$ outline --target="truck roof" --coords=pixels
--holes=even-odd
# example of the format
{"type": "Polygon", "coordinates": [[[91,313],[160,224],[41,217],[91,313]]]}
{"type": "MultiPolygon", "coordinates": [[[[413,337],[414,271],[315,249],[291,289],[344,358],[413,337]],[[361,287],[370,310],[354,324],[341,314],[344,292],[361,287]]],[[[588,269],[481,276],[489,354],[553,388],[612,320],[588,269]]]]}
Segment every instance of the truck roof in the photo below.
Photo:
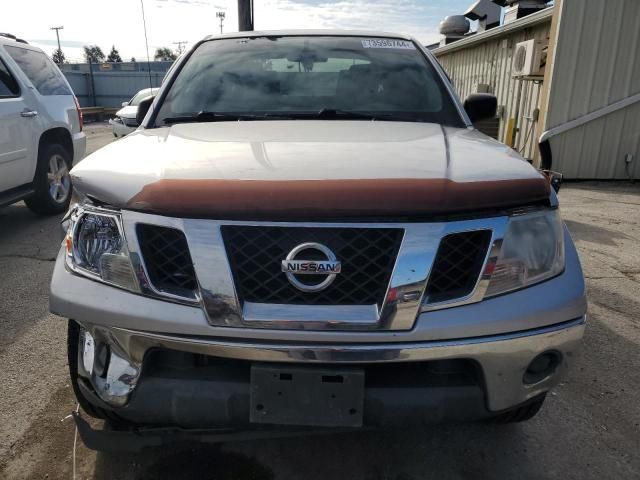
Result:
{"type": "Polygon", "coordinates": [[[270,30],[256,31],[234,32],[207,36],[203,40],[208,40],[220,38],[246,38],[270,36],[349,36],[372,37],[394,38],[406,40],[415,40],[410,36],[398,33],[369,30],[353,30],[331,29],[289,29],[285,30],[270,30]]]}

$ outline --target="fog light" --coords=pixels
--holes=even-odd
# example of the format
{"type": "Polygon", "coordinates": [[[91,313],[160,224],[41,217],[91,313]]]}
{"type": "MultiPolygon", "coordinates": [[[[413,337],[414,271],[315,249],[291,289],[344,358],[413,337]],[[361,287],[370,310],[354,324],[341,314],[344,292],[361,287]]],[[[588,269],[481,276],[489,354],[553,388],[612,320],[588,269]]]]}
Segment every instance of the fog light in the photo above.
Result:
{"type": "Polygon", "coordinates": [[[105,378],[106,376],[109,365],[110,355],[110,350],[108,344],[101,342],[97,345],[95,357],[94,366],[95,374],[99,377],[105,378]]]}
{"type": "Polygon", "coordinates": [[[528,366],[523,378],[524,384],[534,384],[553,374],[560,363],[562,358],[560,353],[556,351],[547,351],[535,357],[528,366]]]}

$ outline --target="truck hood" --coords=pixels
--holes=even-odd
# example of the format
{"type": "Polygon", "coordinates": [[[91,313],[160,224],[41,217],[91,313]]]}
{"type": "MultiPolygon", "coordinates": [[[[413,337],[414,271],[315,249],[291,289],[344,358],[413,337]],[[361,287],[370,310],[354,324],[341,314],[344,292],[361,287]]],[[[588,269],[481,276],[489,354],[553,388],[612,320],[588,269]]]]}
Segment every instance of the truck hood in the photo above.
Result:
{"type": "Polygon", "coordinates": [[[116,112],[115,116],[125,118],[134,119],[136,118],[138,107],[136,106],[127,105],[116,112]]]}
{"type": "Polygon", "coordinates": [[[95,152],[72,169],[73,184],[80,192],[117,207],[166,215],[237,219],[295,219],[439,215],[515,207],[546,201],[549,196],[549,185],[545,178],[511,149],[471,129],[452,128],[423,123],[367,121],[250,121],[179,124],[169,127],[140,130],[95,152]]]}

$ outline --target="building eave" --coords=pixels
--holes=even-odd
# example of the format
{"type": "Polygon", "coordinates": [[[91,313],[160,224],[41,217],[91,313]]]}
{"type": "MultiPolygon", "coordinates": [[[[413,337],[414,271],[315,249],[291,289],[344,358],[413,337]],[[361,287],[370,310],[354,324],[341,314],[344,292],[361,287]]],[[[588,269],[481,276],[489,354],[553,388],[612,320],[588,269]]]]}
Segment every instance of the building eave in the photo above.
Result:
{"type": "Polygon", "coordinates": [[[537,25],[543,23],[551,21],[553,15],[554,7],[552,6],[545,9],[522,18],[505,25],[493,28],[483,32],[471,35],[444,46],[432,50],[432,53],[437,56],[465,48],[471,45],[477,44],[510,34],[510,33],[537,25]]]}

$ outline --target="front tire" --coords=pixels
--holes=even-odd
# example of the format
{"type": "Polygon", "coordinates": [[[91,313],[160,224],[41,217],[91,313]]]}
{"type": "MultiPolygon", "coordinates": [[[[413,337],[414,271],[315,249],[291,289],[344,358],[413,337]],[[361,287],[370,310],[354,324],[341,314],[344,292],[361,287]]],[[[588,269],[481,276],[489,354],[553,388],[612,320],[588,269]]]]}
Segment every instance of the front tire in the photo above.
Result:
{"type": "Polygon", "coordinates": [[[38,154],[38,161],[33,183],[35,194],[24,201],[27,207],[35,213],[42,215],[51,215],[65,212],[69,208],[72,192],[71,178],[69,172],[72,162],[69,152],[59,144],[44,144],[38,154]]]}
{"type": "Polygon", "coordinates": [[[546,398],[546,394],[543,394],[530,402],[515,409],[501,414],[491,419],[495,423],[502,424],[517,423],[527,421],[537,415],[541,408],[546,398]]]}

